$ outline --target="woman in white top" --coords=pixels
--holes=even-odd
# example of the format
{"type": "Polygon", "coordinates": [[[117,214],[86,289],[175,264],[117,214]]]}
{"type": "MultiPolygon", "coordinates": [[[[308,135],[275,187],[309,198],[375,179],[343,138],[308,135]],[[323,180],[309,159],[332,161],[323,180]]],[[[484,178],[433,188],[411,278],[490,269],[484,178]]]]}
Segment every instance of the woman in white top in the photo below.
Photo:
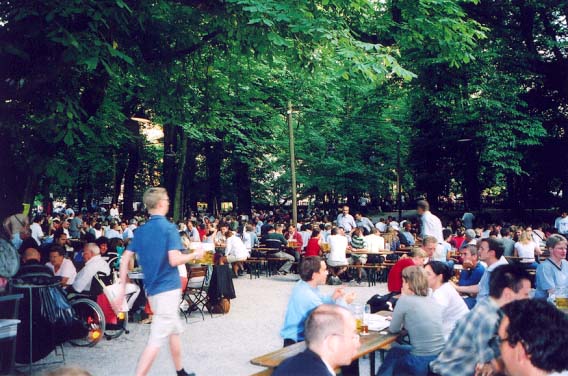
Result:
{"type": "Polygon", "coordinates": [[[233,231],[229,230],[225,233],[226,241],[225,256],[227,257],[227,261],[231,264],[234,272],[237,277],[238,273],[239,265],[242,269],[242,261],[245,261],[249,256],[248,250],[243,242],[239,237],[235,235],[233,231]]]}
{"type": "Polygon", "coordinates": [[[535,260],[535,255],[540,255],[543,253],[540,248],[538,244],[533,241],[529,232],[524,230],[519,237],[519,241],[515,243],[514,250],[514,257],[521,257],[520,263],[526,268],[534,268],[536,269],[538,265],[535,260]]]}
{"type": "Polygon", "coordinates": [[[463,298],[458,293],[448,280],[451,278],[451,270],[445,263],[438,261],[431,261],[425,266],[425,270],[429,286],[432,290],[432,296],[436,302],[443,307],[442,318],[443,316],[443,333],[446,340],[448,339],[458,320],[462,319],[469,311],[463,298]]]}

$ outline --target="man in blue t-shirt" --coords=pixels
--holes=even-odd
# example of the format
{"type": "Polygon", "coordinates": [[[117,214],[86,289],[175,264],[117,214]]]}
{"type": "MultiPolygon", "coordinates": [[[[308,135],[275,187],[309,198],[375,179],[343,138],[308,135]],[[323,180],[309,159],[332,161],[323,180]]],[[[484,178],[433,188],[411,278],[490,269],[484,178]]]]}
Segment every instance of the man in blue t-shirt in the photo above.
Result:
{"type": "Polygon", "coordinates": [[[462,259],[463,270],[462,270],[456,290],[463,294],[472,294],[464,297],[464,301],[470,310],[476,303],[476,297],[470,295],[475,295],[478,291],[478,285],[485,271],[485,267],[480,263],[478,261],[478,250],[476,246],[472,245],[468,245],[468,246],[460,250],[460,255],[462,259]]]}
{"type": "Polygon", "coordinates": [[[152,322],[149,340],[138,362],[136,375],[146,375],[163,345],[169,341],[171,353],[178,376],[191,375],[184,370],[182,363],[180,334],[183,330],[178,310],[181,291],[181,284],[177,266],[202,257],[204,251],[197,251],[191,254],[183,254],[179,251],[182,249],[181,239],[175,225],[169,222],[165,216],[169,209],[169,199],[165,188],[149,188],[144,194],[143,201],[151,217],[147,223],[137,229],[134,237],[122,255],[120,269],[120,283],[123,288],[113,303],[116,307],[120,307],[124,298],[128,266],[135,253],[144,275],[144,286],[154,315],[152,322]]]}

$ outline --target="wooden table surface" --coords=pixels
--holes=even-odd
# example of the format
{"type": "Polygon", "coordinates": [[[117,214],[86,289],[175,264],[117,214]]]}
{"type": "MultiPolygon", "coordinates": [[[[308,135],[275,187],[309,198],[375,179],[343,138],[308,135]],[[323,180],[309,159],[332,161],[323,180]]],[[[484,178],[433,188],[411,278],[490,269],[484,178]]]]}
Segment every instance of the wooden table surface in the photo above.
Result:
{"type": "MultiPolygon", "coordinates": [[[[285,360],[298,354],[306,349],[305,342],[301,342],[258,357],[251,360],[250,362],[254,365],[272,368],[276,368],[278,366],[285,360]]],[[[365,336],[360,337],[361,346],[353,358],[353,360],[356,360],[375,351],[385,348],[397,339],[398,334],[392,334],[387,332],[387,334],[380,334],[380,332],[370,332],[370,334],[365,336]]]]}

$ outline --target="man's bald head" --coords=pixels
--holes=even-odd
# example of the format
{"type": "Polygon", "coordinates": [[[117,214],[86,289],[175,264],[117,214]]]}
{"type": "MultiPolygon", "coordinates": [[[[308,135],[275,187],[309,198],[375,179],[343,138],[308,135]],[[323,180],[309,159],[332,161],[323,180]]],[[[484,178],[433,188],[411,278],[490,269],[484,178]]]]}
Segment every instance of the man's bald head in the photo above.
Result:
{"type": "Polygon", "coordinates": [[[35,260],[39,262],[41,260],[41,256],[38,250],[34,248],[27,248],[24,252],[23,259],[22,257],[23,263],[26,263],[31,260],[35,260]]]}
{"type": "Polygon", "coordinates": [[[313,344],[321,343],[327,337],[333,334],[335,334],[343,328],[347,320],[352,319],[350,312],[345,308],[335,305],[326,305],[324,304],[314,309],[308,318],[305,323],[305,340],[308,347],[313,344]]]}

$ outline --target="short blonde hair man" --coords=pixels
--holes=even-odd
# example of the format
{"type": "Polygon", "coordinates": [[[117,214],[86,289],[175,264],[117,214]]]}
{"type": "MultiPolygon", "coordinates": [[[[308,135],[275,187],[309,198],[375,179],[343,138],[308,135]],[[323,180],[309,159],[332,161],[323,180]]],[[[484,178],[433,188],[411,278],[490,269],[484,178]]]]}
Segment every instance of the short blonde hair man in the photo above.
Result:
{"type": "Polygon", "coordinates": [[[151,210],[156,208],[161,200],[167,200],[169,201],[167,192],[165,188],[159,187],[153,187],[146,190],[143,196],[143,202],[147,209],[151,210]]]}

